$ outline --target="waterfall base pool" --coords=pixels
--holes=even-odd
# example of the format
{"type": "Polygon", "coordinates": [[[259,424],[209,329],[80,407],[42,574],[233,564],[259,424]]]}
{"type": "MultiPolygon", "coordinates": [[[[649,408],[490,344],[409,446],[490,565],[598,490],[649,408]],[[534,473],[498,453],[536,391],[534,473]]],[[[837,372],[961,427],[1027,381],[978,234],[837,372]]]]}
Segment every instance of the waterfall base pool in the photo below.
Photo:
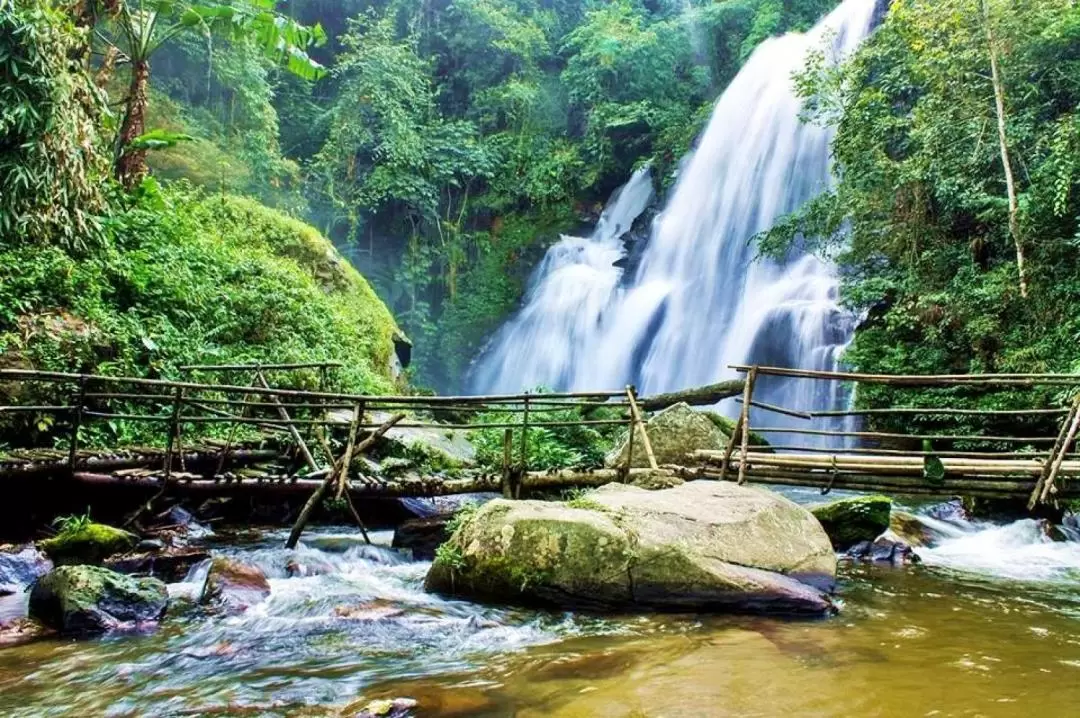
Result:
{"type": "Polygon", "coordinates": [[[275,531],[243,544],[223,542],[213,549],[260,565],[272,580],[272,598],[237,617],[209,615],[189,602],[201,579],[197,569],[186,583],[171,585],[175,608],[158,632],[79,642],[51,640],[0,650],[0,714],[7,716],[353,716],[369,699],[406,696],[420,701],[415,716],[981,716],[1072,715],[1080,699],[1080,556],[1077,542],[1053,543],[1023,522],[1004,527],[968,526],[927,554],[924,565],[903,568],[845,565],[841,573],[842,612],[834,618],[809,621],[778,618],[649,614],[606,618],[486,607],[424,594],[420,587],[428,564],[415,562],[388,548],[389,533],[375,535],[381,546],[367,547],[349,530],[318,532],[294,553],[279,548],[283,535],[275,531]],[[306,576],[287,578],[285,564],[293,562],[306,576]]]}

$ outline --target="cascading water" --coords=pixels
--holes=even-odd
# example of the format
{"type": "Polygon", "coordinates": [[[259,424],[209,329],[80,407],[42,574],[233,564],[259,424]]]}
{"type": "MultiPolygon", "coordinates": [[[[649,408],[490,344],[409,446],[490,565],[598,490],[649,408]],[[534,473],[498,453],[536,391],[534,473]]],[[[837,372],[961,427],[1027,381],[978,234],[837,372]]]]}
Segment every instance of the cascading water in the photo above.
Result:
{"type": "MultiPolygon", "coordinates": [[[[681,173],[667,206],[657,220],[637,271],[624,278],[611,264],[625,254],[623,247],[600,229],[588,240],[566,238],[552,249],[538,269],[524,307],[499,334],[474,377],[476,390],[512,391],[541,384],[562,389],[616,388],[631,382],[647,393],[709,383],[731,375],[730,364],[755,363],[819,369],[834,368],[856,321],[837,304],[838,282],[834,266],[798,251],[786,261],[757,260],[751,239],[830,185],[829,129],[800,121],[801,103],[793,87],[793,74],[803,68],[809,51],[825,48],[836,58],[851,52],[872,29],[876,0],[847,0],[810,31],[763,41],[716,103],[710,123],[681,173]]],[[[818,381],[762,381],[757,397],[805,409],[842,404],[839,388],[818,381]]],[[[636,174],[627,187],[642,181],[636,174]]]]}

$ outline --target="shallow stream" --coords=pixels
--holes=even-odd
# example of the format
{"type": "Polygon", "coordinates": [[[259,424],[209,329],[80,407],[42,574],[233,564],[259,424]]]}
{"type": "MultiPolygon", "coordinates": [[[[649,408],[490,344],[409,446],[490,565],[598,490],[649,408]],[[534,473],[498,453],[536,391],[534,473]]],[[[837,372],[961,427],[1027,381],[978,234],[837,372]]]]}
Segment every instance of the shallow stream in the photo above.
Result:
{"type": "MultiPolygon", "coordinates": [[[[53,640],[0,650],[0,716],[348,716],[373,697],[410,697],[419,700],[418,716],[1076,716],[1080,693],[1080,542],[1050,542],[1033,520],[1006,525],[941,524],[948,536],[936,549],[920,549],[923,565],[901,568],[845,564],[841,571],[842,613],[824,620],[650,614],[609,618],[486,607],[424,594],[421,585],[427,566],[388,548],[390,533],[375,533],[376,546],[368,547],[349,529],[316,531],[296,553],[283,550],[280,531],[218,540],[213,549],[258,564],[271,578],[272,598],[237,617],[210,616],[191,605],[206,569],[194,569],[187,582],[170,586],[175,608],[157,632],[78,642],[53,640]],[[285,564],[292,558],[311,576],[287,578],[285,564]]],[[[18,611],[15,597],[4,600],[0,613],[18,611]]]]}

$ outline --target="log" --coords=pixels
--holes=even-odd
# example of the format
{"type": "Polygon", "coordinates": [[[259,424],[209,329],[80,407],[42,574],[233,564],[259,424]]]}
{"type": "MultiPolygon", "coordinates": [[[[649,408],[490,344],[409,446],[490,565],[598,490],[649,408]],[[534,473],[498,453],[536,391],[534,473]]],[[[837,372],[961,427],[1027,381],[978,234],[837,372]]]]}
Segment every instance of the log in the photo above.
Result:
{"type": "MultiPolygon", "coordinates": [[[[80,469],[93,472],[110,472],[114,470],[140,468],[157,469],[164,465],[164,453],[158,448],[154,453],[140,453],[123,456],[110,456],[78,458],[77,463],[80,469]]],[[[0,479],[55,474],[66,470],[69,460],[66,458],[46,461],[21,461],[8,463],[0,458],[0,479]]],[[[230,459],[235,463],[250,464],[278,460],[283,453],[275,449],[243,449],[230,452],[230,459]]],[[[211,452],[189,450],[182,453],[185,463],[190,466],[217,461],[221,454],[217,451],[211,452]]]]}
{"type": "MultiPolygon", "coordinates": [[[[310,469],[316,470],[318,465],[300,434],[287,410],[282,405],[280,399],[274,395],[270,395],[271,403],[275,404],[279,418],[287,423],[287,428],[293,440],[310,469]]],[[[261,387],[268,389],[271,387],[260,370],[256,374],[256,380],[261,387]]]]}
{"type": "Polygon", "coordinates": [[[706,406],[715,404],[724,399],[737,396],[743,393],[744,381],[740,379],[735,379],[679,391],[638,398],[637,403],[639,408],[644,411],[658,411],[678,403],[686,403],[692,406],[706,406]]]}

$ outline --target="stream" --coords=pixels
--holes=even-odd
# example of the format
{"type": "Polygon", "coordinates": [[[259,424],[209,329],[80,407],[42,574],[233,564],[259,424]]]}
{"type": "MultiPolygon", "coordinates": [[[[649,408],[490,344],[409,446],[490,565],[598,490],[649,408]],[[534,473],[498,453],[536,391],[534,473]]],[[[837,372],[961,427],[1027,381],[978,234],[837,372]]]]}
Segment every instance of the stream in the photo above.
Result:
{"type": "MultiPolygon", "coordinates": [[[[272,597],[238,616],[210,615],[193,604],[207,567],[195,567],[184,582],[170,585],[174,605],[158,631],[78,642],[51,640],[0,650],[0,716],[352,716],[372,698],[416,698],[418,716],[897,716],[969,716],[1072,715],[1080,698],[1080,541],[1052,542],[1031,519],[1003,525],[924,519],[944,537],[934,549],[918,549],[923,563],[905,567],[842,563],[839,594],[843,607],[840,615],[818,621],[760,617],[646,614],[605,618],[565,613],[487,607],[425,594],[421,586],[428,565],[390,548],[391,532],[376,532],[370,547],[350,528],[323,527],[310,533],[296,552],[281,549],[285,534],[280,529],[212,538],[212,550],[259,565],[271,579],[272,597]],[[285,566],[292,559],[304,575],[287,578],[285,566]]],[[[0,602],[0,615],[20,611],[21,595],[0,602]]]]}

